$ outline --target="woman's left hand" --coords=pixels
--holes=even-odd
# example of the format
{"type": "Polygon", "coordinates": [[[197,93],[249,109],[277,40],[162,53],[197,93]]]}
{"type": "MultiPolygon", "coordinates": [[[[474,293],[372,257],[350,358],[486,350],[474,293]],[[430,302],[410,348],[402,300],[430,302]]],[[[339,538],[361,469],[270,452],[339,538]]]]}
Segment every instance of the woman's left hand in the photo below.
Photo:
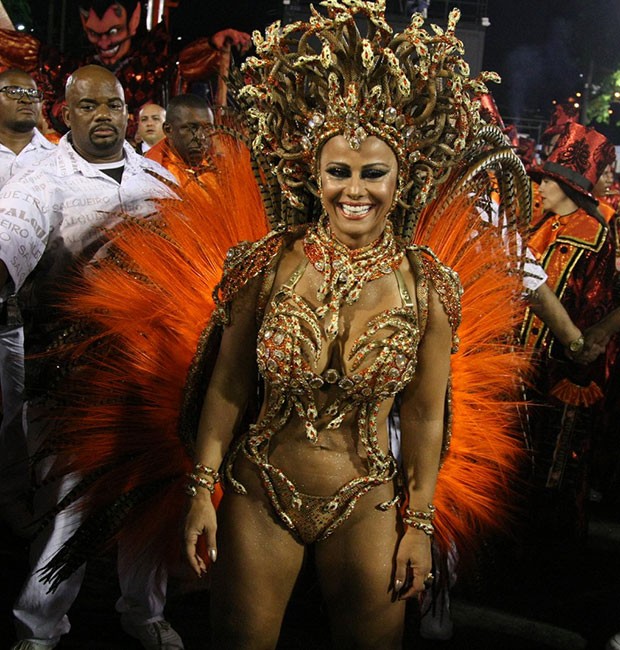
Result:
{"type": "Polygon", "coordinates": [[[432,567],[431,538],[422,531],[407,527],[405,533],[401,538],[398,544],[393,586],[394,592],[399,599],[411,598],[425,590],[425,582],[429,577],[432,567]]]}

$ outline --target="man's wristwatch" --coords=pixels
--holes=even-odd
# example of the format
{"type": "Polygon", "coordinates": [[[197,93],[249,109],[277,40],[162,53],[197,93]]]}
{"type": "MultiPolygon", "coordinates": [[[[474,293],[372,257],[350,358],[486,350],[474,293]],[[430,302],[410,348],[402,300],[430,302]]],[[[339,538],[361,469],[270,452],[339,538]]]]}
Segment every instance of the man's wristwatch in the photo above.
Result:
{"type": "Polygon", "coordinates": [[[585,343],[584,336],[582,335],[576,339],[570,343],[569,343],[568,347],[569,351],[573,354],[578,354],[583,350],[585,343]]]}

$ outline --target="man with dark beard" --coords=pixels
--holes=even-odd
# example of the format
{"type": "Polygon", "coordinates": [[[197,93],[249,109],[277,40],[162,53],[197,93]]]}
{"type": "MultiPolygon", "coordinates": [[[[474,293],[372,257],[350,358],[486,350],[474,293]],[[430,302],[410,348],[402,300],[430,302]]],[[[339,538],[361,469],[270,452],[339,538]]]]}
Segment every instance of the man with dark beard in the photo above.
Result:
{"type": "MultiPolygon", "coordinates": [[[[18,534],[23,534],[29,518],[26,500],[28,489],[27,455],[25,438],[21,422],[22,396],[24,385],[23,331],[16,296],[7,288],[0,296],[0,386],[2,398],[2,420],[0,426],[0,517],[18,534]]],[[[54,146],[35,128],[41,113],[42,94],[38,89],[34,80],[22,70],[10,69],[0,73],[0,188],[21,169],[50,154],[54,146]]]]}
{"type": "MultiPolygon", "coordinates": [[[[103,243],[102,230],[118,222],[120,209],[128,218],[141,218],[154,211],[152,199],[176,197],[170,188],[174,180],[162,167],[138,155],[126,141],[127,111],[122,87],[113,73],[103,67],[91,65],[76,70],[67,81],[64,119],[70,130],[50,156],[19,174],[0,191],[0,286],[13,285],[23,308],[26,361],[25,376],[25,416],[27,445],[33,458],[55,435],[54,394],[65,378],[65,366],[49,354],[75,324],[62,315],[57,291],[73,282],[83,266],[99,252],[103,243]]],[[[58,480],[58,466],[67,460],[60,453],[35,464],[35,516],[45,521],[31,545],[31,571],[14,607],[18,640],[13,649],[36,650],[55,647],[70,628],[67,614],[81,587],[85,565],[50,594],[40,572],[83,519],[82,510],[72,509],[44,519],[79,480],[75,473],[58,480]]],[[[148,650],[177,650],[183,647],[181,639],[163,617],[167,575],[161,559],[144,549],[138,558],[119,540],[118,568],[121,597],[117,603],[123,628],[148,650]]]]}

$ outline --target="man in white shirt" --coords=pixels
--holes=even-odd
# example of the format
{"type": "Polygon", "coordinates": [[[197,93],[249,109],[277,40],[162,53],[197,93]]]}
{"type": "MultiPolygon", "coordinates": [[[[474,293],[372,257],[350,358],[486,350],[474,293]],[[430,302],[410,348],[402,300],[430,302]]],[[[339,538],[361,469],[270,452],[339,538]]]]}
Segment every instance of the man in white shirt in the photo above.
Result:
{"type": "MultiPolygon", "coordinates": [[[[123,90],[115,76],[105,68],[92,65],[78,69],[67,81],[64,118],[71,131],[62,138],[52,155],[13,178],[0,192],[0,287],[6,284],[18,291],[24,320],[26,359],[26,386],[25,421],[29,452],[34,455],[54,431],[48,402],[56,386],[63,380],[63,367],[44,355],[29,359],[29,355],[48,351],[68,325],[57,306],[59,289],[66,286],[103,245],[101,230],[119,221],[118,211],[131,217],[143,217],[154,211],[152,199],[177,197],[171,189],[173,177],[160,166],[138,155],[124,139],[127,123],[127,110],[123,90]]],[[[65,508],[38,534],[31,547],[31,571],[14,607],[18,639],[12,650],[41,650],[55,647],[70,628],[67,613],[78,594],[85,571],[85,565],[60,584],[57,590],[49,594],[39,572],[83,521],[83,512],[65,508]]],[[[118,571],[122,596],[117,603],[123,628],[148,650],[177,650],[183,648],[182,640],[163,618],[167,574],[162,559],[143,554],[138,558],[128,552],[121,537],[119,542],[118,571]]],[[[74,487],[80,476],[66,475],[55,479],[57,458],[49,457],[35,465],[38,489],[35,495],[35,516],[47,513],[74,487]]]]}
{"type": "Polygon", "coordinates": [[[35,81],[25,72],[15,69],[10,69],[0,73],[0,188],[20,170],[50,153],[56,146],[45,138],[36,127],[41,115],[42,93],[37,88],[35,81]]]}
{"type": "MultiPolygon", "coordinates": [[[[2,420],[0,426],[0,517],[18,534],[24,534],[23,528],[28,522],[28,511],[25,499],[29,488],[28,458],[26,442],[21,420],[23,400],[24,376],[23,330],[16,296],[7,291],[0,295],[0,386],[2,397],[2,420]]],[[[41,115],[42,95],[33,79],[25,71],[10,69],[0,73],[0,189],[13,176],[23,168],[49,155],[55,146],[37,130],[36,125],[41,115]]]]}

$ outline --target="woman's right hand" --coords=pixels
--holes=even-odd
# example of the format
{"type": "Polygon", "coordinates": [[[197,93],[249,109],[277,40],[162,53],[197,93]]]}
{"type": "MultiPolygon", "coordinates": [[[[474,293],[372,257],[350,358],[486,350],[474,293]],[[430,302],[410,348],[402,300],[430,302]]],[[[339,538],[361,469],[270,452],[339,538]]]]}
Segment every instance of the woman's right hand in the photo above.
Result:
{"type": "Polygon", "coordinates": [[[207,565],[198,552],[198,540],[201,535],[205,535],[207,550],[211,562],[215,562],[217,557],[216,533],[217,529],[217,521],[215,508],[212,502],[210,493],[205,489],[199,489],[197,494],[190,499],[190,506],[185,521],[184,536],[186,555],[191,566],[199,578],[207,571],[207,565]]]}

